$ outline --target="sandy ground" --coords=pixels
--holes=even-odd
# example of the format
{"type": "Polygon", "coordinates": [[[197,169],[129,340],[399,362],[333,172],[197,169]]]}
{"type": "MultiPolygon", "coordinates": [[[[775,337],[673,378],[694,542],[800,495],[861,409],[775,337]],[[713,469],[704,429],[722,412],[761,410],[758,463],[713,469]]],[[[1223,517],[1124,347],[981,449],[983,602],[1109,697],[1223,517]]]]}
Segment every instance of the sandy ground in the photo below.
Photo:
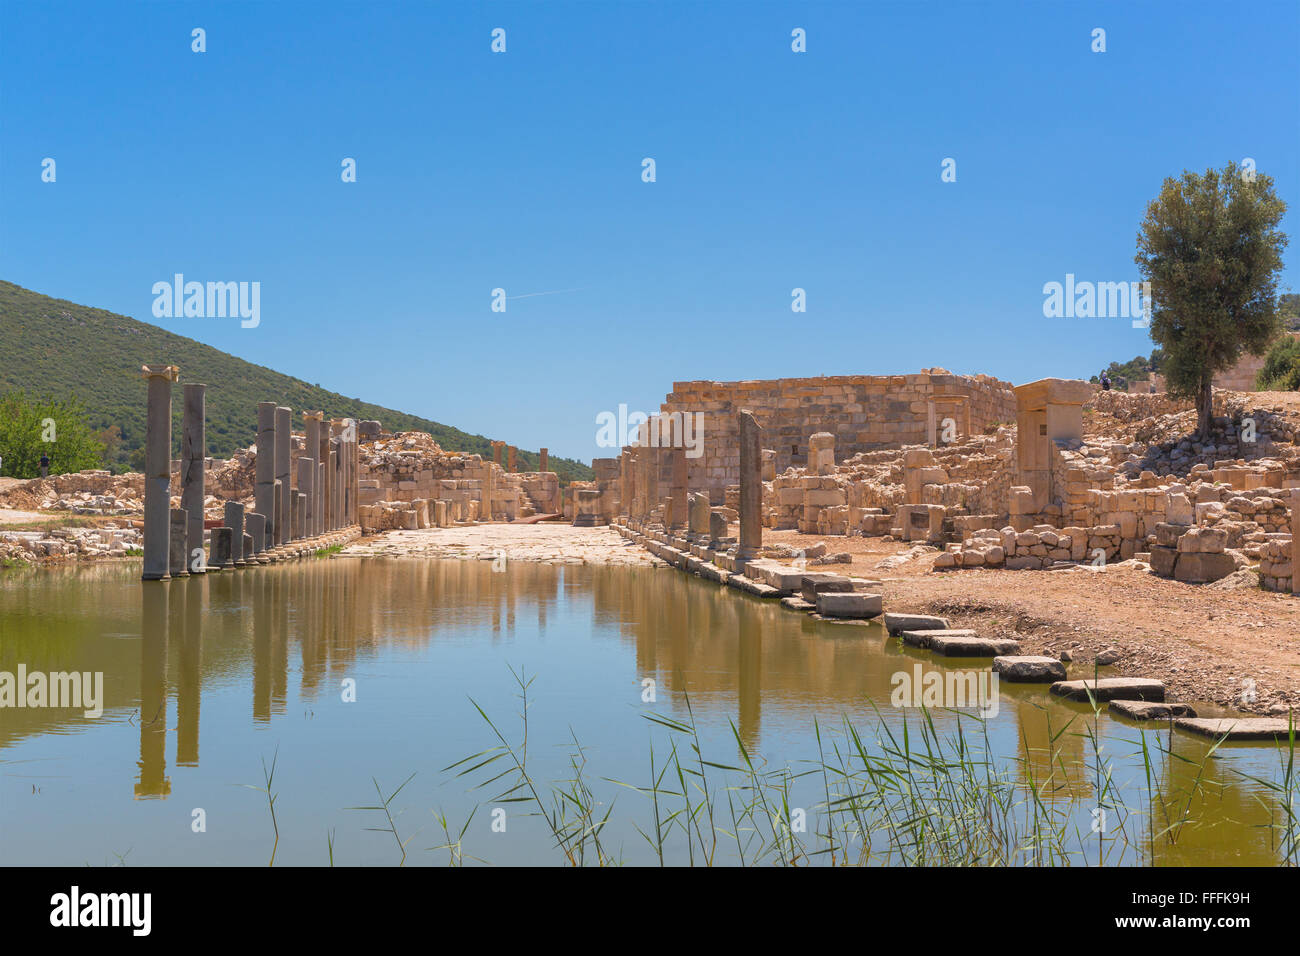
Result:
{"type": "Polygon", "coordinates": [[[33,522],[47,522],[51,519],[49,513],[44,513],[7,509],[0,509],[0,526],[7,525],[25,524],[33,522]]]}
{"type": "Polygon", "coordinates": [[[1153,677],[1165,681],[1174,699],[1209,702],[1260,712],[1285,702],[1300,708],[1300,598],[1249,588],[1223,590],[1164,579],[1130,565],[1056,571],[962,570],[931,573],[932,552],[884,569],[880,561],[908,551],[912,545],[872,538],[815,537],[792,531],[764,531],[764,542],[805,549],[821,540],[831,553],[849,552],[853,563],[809,567],[818,570],[882,580],[886,610],[941,614],[954,626],[969,627],[986,637],[1015,637],[1026,654],[1071,652],[1075,662],[1091,662],[1099,651],[1114,647],[1123,654],[1107,675],[1153,677]],[[1246,679],[1255,680],[1255,701],[1241,699],[1246,679]]]}
{"type": "Polygon", "coordinates": [[[445,557],[485,560],[498,559],[569,564],[595,564],[649,566],[663,563],[641,548],[627,541],[611,528],[579,528],[557,523],[541,523],[529,525],[503,523],[452,528],[392,531],[358,541],[343,551],[343,555],[445,557]]]}

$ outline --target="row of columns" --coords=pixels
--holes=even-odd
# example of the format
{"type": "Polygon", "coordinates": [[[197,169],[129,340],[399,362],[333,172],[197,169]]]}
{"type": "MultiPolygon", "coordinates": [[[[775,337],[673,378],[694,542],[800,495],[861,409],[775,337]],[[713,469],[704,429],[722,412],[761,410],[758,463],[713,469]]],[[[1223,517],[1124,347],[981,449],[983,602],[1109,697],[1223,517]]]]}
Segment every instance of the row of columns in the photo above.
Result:
{"type": "Polygon", "coordinates": [[[179,368],[172,365],[145,365],[141,370],[148,389],[144,523],[144,580],[164,580],[171,577],[270,562],[299,553],[293,543],[337,532],[356,524],[360,474],[359,445],[355,420],[331,419],[326,426],[322,412],[304,412],[305,446],[297,461],[296,487],[291,474],[292,454],[291,409],[272,402],[259,403],[257,413],[257,448],[253,511],[249,513],[241,502],[226,502],[221,527],[211,528],[208,557],[203,550],[206,446],[205,425],[205,384],[184,385],[181,446],[181,508],[171,509],[172,385],[179,380],[179,368]]]}
{"type": "MultiPolygon", "coordinates": [[[[687,533],[690,540],[718,544],[726,538],[726,522],[722,515],[712,513],[707,493],[690,492],[688,463],[680,418],[665,417],[658,422],[639,425],[635,446],[623,449],[620,473],[620,511],[635,521],[644,521],[661,505],[665,531],[687,533]]],[[[751,410],[743,409],[737,413],[740,471],[739,533],[734,559],[742,564],[760,556],[762,544],[762,430],[751,410]]]]}

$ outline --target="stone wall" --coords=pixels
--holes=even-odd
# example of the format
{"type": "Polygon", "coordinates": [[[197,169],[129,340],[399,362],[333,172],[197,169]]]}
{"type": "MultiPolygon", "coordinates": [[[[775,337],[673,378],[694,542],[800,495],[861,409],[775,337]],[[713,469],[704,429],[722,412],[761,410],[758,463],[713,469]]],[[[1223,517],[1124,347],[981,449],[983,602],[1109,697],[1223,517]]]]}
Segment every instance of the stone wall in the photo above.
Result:
{"type": "Polygon", "coordinates": [[[969,431],[978,434],[993,424],[1015,421],[1016,401],[1009,384],[985,375],[963,376],[936,370],[911,375],[826,377],[732,382],[677,382],[661,407],[661,414],[702,412],[702,456],[688,459],[690,488],[708,492],[714,504],[722,504],[724,487],[739,481],[739,451],[736,414],[741,408],[751,409],[763,430],[763,447],[772,451],[774,472],[807,465],[810,437],[822,431],[833,435],[837,455],[841,459],[875,449],[928,443],[931,430],[931,401],[935,401],[936,424],[951,414],[963,439],[969,422],[969,431]]]}

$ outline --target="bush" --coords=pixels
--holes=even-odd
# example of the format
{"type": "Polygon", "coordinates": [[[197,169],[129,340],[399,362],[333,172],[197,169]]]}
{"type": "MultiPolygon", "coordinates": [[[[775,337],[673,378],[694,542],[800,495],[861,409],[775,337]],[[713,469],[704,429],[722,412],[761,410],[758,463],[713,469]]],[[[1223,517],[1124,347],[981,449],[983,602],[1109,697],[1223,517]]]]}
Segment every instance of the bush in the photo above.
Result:
{"type": "Polygon", "coordinates": [[[0,456],[3,460],[2,472],[5,476],[21,478],[39,477],[41,456],[48,455],[50,474],[76,472],[103,466],[105,445],[88,423],[85,410],[76,400],[28,399],[22,390],[12,390],[0,396],[0,456]]]}
{"type": "Polygon", "coordinates": [[[1257,375],[1256,384],[1258,389],[1264,391],[1285,391],[1300,390],[1300,339],[1285,335],[1272,346],[1266,356],[1265,364],[1257,375]]]}

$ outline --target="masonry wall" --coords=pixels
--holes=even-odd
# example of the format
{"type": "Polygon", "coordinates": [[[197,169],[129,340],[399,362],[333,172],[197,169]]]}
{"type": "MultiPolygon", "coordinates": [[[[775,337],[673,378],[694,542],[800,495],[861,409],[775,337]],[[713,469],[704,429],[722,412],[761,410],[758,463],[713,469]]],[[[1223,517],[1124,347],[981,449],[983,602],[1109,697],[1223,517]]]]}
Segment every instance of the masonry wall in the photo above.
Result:
{"type": "MultiPolygon", "coordinates": [[[[807,465],[809,436],[822,430],[834,434],[837,462],[862,452],[928,442],[929,402],[937,397],[961,397],[969,407],[970,430],[979,435],[991,424],[1015,422],[1016,402],[1009,383],[987,376],[962,376],[939,371],[906,375],[821,377],[737,382],[677,381],[660,410],[662,414],[703,412],[703,456],[688,459],[690,488],[709,492],[713,504],[722,504],[725,486],[739,481],[739,447],[736,414],[742,407],[753,411],[763,431],[762,446],[773,451],[775,472],[807,465]]],[[[964,431],[965,414],[954,412],[953,406],[940,404],[936,413],[940,421],[950,413],[964,431]]]]}

